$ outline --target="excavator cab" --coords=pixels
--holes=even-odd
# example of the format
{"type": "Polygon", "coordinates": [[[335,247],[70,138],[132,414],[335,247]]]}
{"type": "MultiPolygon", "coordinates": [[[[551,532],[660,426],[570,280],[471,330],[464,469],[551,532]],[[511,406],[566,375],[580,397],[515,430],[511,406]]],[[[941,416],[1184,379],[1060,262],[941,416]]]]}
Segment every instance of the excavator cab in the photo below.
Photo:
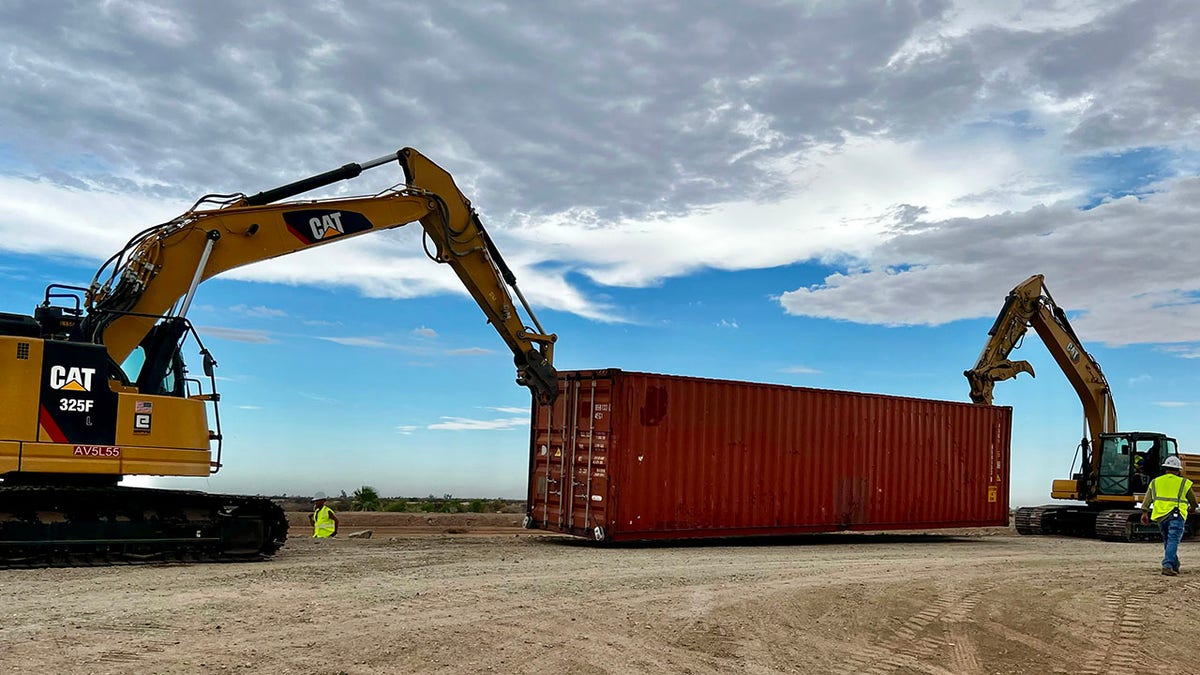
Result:
{"type": "Polygon", "coordinates": [[[1141,432],[1127,432],[1118,434],[1102,434],[1097,485],[1097,494],[1103,496],[1131,496],[1145,493],[1150,480],[1159,475],[1162,461],[1178,452],[1176,440],[1159,433],[1141,432]]]}
{"type": "MultiPolygon", "coordinates": [[[[162,317],[148,332],[120,365],[108,359],[105,367],[95,369],[126,387],[135,387],[139,394],[184,398],[188,396],[187,368],[180,349],[189,335],[196,335],[193,327],[187,319],[175,316],[162,317]]],[[[91,318],[83,311],[81,297],[89,289],[52,283],[46,289],[44,302],[35,309],[34,322],[38,331],[32,333],[45,339],[87,345],[94,344],[92,336],[88,334],[86,320],[91,318]]],[[[203,347],[201,353],[205,355],[206,373],[212,379],[208,365],[212,358],[203,347]]],[[[110,316],[132,315],[128,312],[107,311],[110,316]]]]}
{"type": "MultiPolygon", "coordinates": [[[[1083,470],[1070,480],[1053,480],[1052,498],[1086,503],[1082,505],[1048,505],[1018,508],[1014,517],[1020,534],[1070,534],[1088,536],[1114,541],[1150,540],[1159,537],[1157,525],[1144,526],[1139,523],[1141,512],[1135,507],[1147,490],[1151,480],[1162,472],[1162,462],[1168,457],[1179,454],[1176,440],[1160,433],[1150,432],[1117,432],[1099,434],[1098,449],[1090,457],[1087,449],[1090,443],[1083,442],[1083,470]]],[[[1185,464],[1185,476],[1195,479],[1185,464]]]]}

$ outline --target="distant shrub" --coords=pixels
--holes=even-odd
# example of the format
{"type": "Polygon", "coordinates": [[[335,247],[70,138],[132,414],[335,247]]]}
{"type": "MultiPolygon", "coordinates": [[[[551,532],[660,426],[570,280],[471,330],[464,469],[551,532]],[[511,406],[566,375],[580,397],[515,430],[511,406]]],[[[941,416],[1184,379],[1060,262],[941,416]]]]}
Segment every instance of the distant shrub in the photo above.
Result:
{"type": "Polygon", "coordinates": [[[351,510],[358,511],[379,511],[381,507],[380,497],[378,491],[373,487],[364,485],[354,492],[351,502],[351,510]]]}

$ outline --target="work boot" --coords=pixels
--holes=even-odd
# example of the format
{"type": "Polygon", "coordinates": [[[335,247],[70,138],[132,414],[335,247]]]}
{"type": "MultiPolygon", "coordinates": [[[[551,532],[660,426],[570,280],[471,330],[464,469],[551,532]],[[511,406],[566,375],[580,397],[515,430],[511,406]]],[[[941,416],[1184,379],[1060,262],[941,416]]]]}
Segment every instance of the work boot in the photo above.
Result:
{"type": "Polygon", "coordinates": [[[1166,576],[1177,576],[1179,572],[1170,567],[1163,567],[1161,573],[1166,576]]]}

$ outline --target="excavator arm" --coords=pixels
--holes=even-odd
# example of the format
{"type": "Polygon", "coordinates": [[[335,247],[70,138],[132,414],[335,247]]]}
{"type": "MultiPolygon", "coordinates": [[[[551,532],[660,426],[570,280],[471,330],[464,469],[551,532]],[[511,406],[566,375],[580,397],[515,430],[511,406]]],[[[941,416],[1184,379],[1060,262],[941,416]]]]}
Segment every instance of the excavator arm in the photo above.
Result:
{"type": "Polygon", "coordinates": [[[1098,447],[1100,434],[1115,432],[1117,427],[1116,413],[1109,385],[1096,360],[1084,350],[1064,312],[1054,301],[1045,286],[1043,275],[1034,275],[1014,288],[1009,294],[1001,311],[989,332],[989,338],[973,368],[963,372],[970,384],[972,401],[981,404],[992,404],[993,383],[1015,377],[1023,371],[1035,376],[1032,366],[1026,361],[1010,361],[1008,356],[1032,326],[1070,382],[1082,402],[1093,447],[1098,447]]]}
{"type": "Polygon", "coordinates": [[[120,363],[153,333],[162,333],[160,342],[177,344],[183,330],[182,324],[200,282],[233,268],[417,221],[435,247],[429,257],[450,265],[514,355],[519,382],[545,403],[557,396],[557,375],[552,363],[555,335],[545,332],[517,287],[516,280],[469,202],[447,172],[415,150],[406,148],[363,164],[353,164],[248,197],[242,194],[206,196],[182,216],[139,233],[100,269],[86,293],[86,315],[81,324],[85,340],[104,345],[114,363],[120,363]],[[307,191],[360,175],[362,171],[395,161],[401,164],[407,184],[373,196],[277,203],[307,191]],[[535,328],[526,327],[508,289],[516,294],[535,328]]]}

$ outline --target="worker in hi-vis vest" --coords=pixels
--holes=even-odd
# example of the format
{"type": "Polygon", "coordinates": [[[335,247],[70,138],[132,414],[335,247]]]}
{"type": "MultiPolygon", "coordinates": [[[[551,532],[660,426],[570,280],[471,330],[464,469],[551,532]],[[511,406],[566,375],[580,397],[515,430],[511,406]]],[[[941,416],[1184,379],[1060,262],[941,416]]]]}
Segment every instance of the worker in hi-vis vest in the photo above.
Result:
{"type": "Polygon", "coordinates": [[[1171,455],[1162,462],[1163,473],[1152,480],[1142,503],[1142,525],[1149,525],[1151,521],[1158,524],[1164,540],[1164,554],[1161,573],[1168,576],[1179,575],[1180,565],[1177,550],[1185,530],[1189,507],[1192,512],[1197,511],[1197,500],[1192,488],[1194,483],[1181,475],[1182,464],[1178,456],[1171,455]]]}
{"type": "Polygon", "coordinates": [[[314,512],[309,517],[314,527],[313,538],[327,538],[336,536],[338,527],[338,520],[332,509],[325,504],[327,496],[322,492],[317,492],[312,499],[314,512]]]}

